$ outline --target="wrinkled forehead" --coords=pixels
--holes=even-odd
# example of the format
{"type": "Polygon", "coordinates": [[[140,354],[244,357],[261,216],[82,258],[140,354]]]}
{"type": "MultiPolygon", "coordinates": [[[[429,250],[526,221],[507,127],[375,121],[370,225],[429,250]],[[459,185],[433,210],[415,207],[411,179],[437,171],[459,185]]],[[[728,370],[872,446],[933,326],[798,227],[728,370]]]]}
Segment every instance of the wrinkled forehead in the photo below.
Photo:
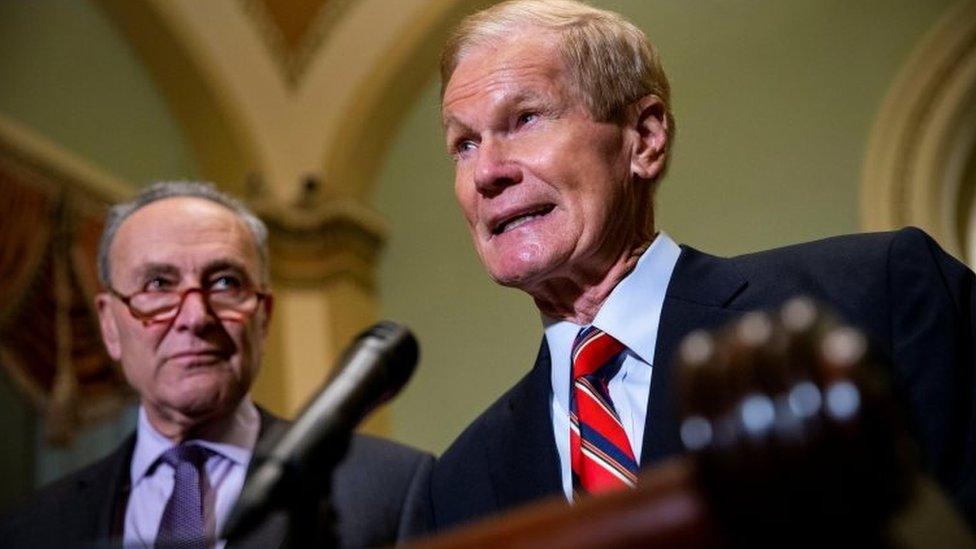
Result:
{"type": "Polygon", "coordinates": [[[132,213],[120,226],[109,251],[110,263],[114,275],[124,276],[148,263],[172,265],[178,269],[194,269],[211,262],[226,262],[237,263],[257,280],[259,273],[259,255],[254,237],[244,221],[231,210],[210,200],[194,197],[172,197],[153,202],[132,213]]]}
{"type": "Polygon", "coordinates": [[[515,57],[541,57],[560,62],[564,60],[566,34],[558,30],[536,26],[531,24],[521,24],[502,28],[495,28],[488,32],[473,35],[460,45],[454,55],[454,62],[452,72],[442,84],[442,92],[446,89],[462,65],[470,63],[471,58],[486,54],[493,60],[502,61],[515,57]]]}
{"type": "Polygon", "coordinates": [[[464,104],[473,98],[481,107],[486,99],[503,95],[514,96],[538,94],[566,93],[574,89],[561,52],[561,39],[552,32],[537,34],[522,32],[504,41],[489,41],[470,46],[464,50],[444,90],[442,101],[442,116],[445,123],[449,121],[450,115],[458,104],[464,104]]]}

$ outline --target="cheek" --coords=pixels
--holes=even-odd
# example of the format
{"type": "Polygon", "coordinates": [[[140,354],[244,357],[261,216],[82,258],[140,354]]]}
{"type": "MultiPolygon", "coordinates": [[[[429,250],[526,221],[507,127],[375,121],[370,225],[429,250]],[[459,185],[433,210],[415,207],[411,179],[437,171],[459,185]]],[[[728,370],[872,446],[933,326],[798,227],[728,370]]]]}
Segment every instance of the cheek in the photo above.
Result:
{"type": "Polygon", "coordinates": [[[235,353],[231,360],[236,374],[243,379],[253,377],[256,367],[260,360],[263,347],[264,332],[257,317],[247,324],[241,324],[225,325],[225,329],[234,341],[237,348],[235,353]]]}
{"type": "Polygon", "coordinates": [[[477,206],[475,189],[473,184],[469,182],[459,173],[456,179],[454,187],[455,198],[460,208],[465,219],[469,226],[475,225],[476,220],[476,210],[477,206]]]}
{"type": "Polygon", "coordinates": [[[120,361],[124,364],[136,364],[140,365],[137,370],[141,372],[148,370],[150,365],[155,364],[155,355],[165,331],[165,327],[153,325],[145,327],[140,324],[136,326],[127,323],[119,328],[119,342],[121,353],[120,361]]]}
{"type": "Polygon", "coordinates": [[[129,359],[130,360],[123,360],[122,365],[123,373],[129,385],[135,389],[138,393],[142,394],[147,384],[148,377],[144,368],[137,366],[133,360],[129,359]]]}

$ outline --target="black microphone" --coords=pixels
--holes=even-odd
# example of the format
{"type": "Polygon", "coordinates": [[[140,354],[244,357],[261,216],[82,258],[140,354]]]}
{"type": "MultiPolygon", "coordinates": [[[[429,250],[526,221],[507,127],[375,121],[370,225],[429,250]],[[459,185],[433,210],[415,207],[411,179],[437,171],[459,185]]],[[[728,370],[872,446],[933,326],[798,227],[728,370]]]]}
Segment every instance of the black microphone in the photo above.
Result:
{"type": "Polygon", "coordinates": [[[223,532],[226,539],[237,539],[259,524],[267,514],[283,507],[298,493],[308,494],[309,490],[324,489],[334,467],[343,456],[353,430],[366,415],[395,395],[406,383],[414,371],[418,356],[418,341],[408,329],[390,321],[383,321],[362,332],[344,352],[318,395],[307,404],[296,420],[274,445],[263,461],[247,479],[241,495],[229,516],[223,532]]]}

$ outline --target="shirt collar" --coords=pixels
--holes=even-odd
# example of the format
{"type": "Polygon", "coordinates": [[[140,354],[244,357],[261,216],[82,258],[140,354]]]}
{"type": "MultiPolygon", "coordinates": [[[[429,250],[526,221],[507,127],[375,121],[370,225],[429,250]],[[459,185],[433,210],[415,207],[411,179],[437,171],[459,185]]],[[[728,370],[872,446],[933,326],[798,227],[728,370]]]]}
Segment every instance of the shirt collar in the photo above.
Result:
{"type": "MultiPolygon", "coordinates": [[[[633,270],[613,289],[594,318],[593,325],[608,333],[621,342],[644,362],[651,365],[653,360],[661,313],[666,292],[672,273],[681,252],[680,248],[663,230],[657,236],[648,249],[642,254],[633,270]]],[[[582,326],[569,321],[552,319],[543,315],[542,319],[549,348],[552,366],[552,384],[554,395],[559,402],[568,403],[568,395],[571,347],[575,338],[582,326]]]]}
{"type": "MultiPolygon", "coordinates": [[[[227,429],[211,439],[191,439],[185,442],[198,444],[239,465],[246,467],[249,463],[260,430],[260,415],[249,396],[245,396],[235,411],[227,429]]],[[[157,431],[149,421],[144,408],[140,405],[138,413],[137,436],[130,468],[132,486],[141,480],[164,452],[173,446],[173,442],[157,431]]]]}
{"type": "Polygon", "coordinates": [[[673,269],[680,254],[680,247],[662,231],[638,261],[637,265],[612,291],[598,312],[592,324],[621,342],[647,364],[653,363],[660,318],[664,300],[673,269]]]}

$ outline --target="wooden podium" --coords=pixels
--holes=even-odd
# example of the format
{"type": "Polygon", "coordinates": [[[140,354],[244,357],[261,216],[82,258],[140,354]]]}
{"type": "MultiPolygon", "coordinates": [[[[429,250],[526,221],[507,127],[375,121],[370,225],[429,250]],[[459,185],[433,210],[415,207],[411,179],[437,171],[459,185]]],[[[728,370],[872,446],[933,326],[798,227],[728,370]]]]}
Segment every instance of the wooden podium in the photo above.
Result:
{"type": "Polygon", "coordinates": [[[570,507],[560,498],[534,505],[430,539],[417,541],[416,546],[434,549],[453,549],[483,547],[503,547],[510,549],[522,547],[587,548],[666,547],[672,548],[720,546],[722,538],[709,511],[707,502],[694,486],[694,468],[684,460],[674,460],[661,465],[642,478],[638,489],[584,500],[570,507]]]}

